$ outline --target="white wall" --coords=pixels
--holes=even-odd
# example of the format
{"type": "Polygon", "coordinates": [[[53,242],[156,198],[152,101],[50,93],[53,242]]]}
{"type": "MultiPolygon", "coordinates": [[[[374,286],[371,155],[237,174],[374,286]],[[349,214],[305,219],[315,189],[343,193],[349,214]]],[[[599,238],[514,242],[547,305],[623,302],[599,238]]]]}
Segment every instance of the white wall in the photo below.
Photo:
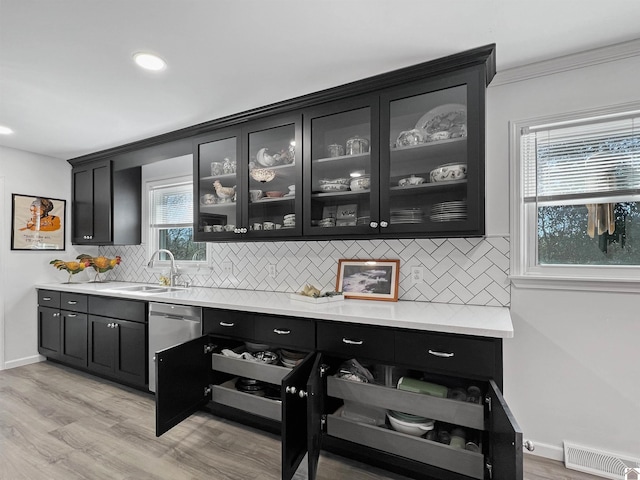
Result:
{"type": "MultiPolygon", "coordinates": [[[[640,313],[640,295],[540,290],[512,287],[511,310],[516,337],[505,341],[504,357],[505,371],[505,397],[527,437],[537,443],[539,453],[560,459],[563,440],[640,458],[640,313]]],[[[600,107],[640,100],[640,56],[513,83],[493,86],[488,89],[487,157],[488,232],[494,234],[508,232],[509,210],[508,184],[509,158],[508,122],[600,107]]]]}
{"type": "Polygon", "coordinates": [[[8,239],[4,241],[0,267],[0,282],[3,290],[4,306],[0,320],[4,316],[4,367],[9,368],[38,361],[36,312],[37,298],[34,284],[40,282],[62,282],[67,280],[68,273],[59,271],[49,264],[52,259],[59,258],[71,260],[79,254],[70,244],[70,224],[69,220],[71,192],[71,167],[66,161],[0,146],[0,178],[4,178],[4,204],[1,215],[1,219],[5,236],[10,235],[11,229],[11,197],[12,193],[43,196],[67,200],[66,251],[11,251],[8,239]]]}

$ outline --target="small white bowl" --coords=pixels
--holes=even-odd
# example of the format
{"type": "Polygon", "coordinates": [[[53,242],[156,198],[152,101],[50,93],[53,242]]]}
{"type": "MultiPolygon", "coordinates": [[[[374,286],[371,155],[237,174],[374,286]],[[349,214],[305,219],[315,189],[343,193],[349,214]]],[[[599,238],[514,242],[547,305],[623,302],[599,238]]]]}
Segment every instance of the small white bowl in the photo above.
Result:
{"type": "Polygon", "coordinates": [[[404,178],[400,180],[399,179],[398,185],[401,187],[410,186],[414,186],[423,184],[426,180],[422,177],[419,177],[412,175],[410,177],[404,178]]]}
{"type": "Polygon", "coordinates": [[[345,184],[335,183],[328,183],[324,184],[320,184],[320,190],[323,192],[337,192],[349,190],[349,186],[345,184]]]}
{"type": "Polygon", "coordinates": [[[353,191],[358,191],[367,190],[370,188],[370,184],[371,180],[369,175],[364,175],[362,176],[351,179],[350,184],[350,189],[353,191]]]}

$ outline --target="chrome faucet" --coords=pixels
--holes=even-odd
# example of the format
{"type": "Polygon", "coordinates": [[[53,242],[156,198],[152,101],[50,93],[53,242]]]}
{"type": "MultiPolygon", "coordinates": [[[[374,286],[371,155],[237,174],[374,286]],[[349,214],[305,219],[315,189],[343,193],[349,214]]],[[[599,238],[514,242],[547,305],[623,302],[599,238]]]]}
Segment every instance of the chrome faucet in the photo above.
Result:
{"type": "Polygon", "coordinates": [[[152,269],[154,265],[154,258],[160,253],[165,253],[169,256],[171,265],[170,268],[170,286],[175,286],[175,279],[179,274],[175,262],[174,256],[170,250],[164,249],[157,249],[152,255],[150,260],[147,266],[152,269]]]}

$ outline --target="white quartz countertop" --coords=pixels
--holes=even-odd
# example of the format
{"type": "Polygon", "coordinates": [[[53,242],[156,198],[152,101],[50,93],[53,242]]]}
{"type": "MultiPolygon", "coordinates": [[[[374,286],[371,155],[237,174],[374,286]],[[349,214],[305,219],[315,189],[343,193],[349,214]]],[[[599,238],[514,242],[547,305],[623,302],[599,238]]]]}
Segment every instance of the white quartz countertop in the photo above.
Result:
{"type": "Polygon", "coordinates": [[[390,302],[347,299],[343,301],[320,304],[307,303],[291,299],[289,293],[195,287],[169,293],[149,294],[121,291],[117,288],[140,284],[121,282],[110,282],[106,283],[37,284],[36,288],[76,293],[89,294],[172,304],[187,305],[307,318],[428,331],[441,332],[499,338],[513,338],[513,327],[508,307],[479,306],[407,301],[390,302]]]}

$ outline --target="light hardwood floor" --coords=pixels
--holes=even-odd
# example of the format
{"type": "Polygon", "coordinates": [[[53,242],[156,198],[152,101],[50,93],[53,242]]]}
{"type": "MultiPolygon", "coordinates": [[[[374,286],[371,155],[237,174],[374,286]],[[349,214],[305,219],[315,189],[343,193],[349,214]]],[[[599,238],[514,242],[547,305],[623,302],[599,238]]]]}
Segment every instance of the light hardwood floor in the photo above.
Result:
{"type": "MultiPolygon", "coordinates": [[[[153,396],[133,390],[48,362],[0,371],[0,480],[152,480],[201,480],[278,480],[280,473],[280,454],[279,437],[200,412],[157,439],[154,433],[155,414],[153,396]]],[[[330,454],[322,454],[319,465],[318,479],[335,480],[400,480],[405,478],[330,454]]],[[[585,480],[598,478],[564,469],[561,463],[529,456],[525,460],[525,480],[585,480]]],[[[303,480],[306,476],[302,468],[295,478],[303,480]]]]}

